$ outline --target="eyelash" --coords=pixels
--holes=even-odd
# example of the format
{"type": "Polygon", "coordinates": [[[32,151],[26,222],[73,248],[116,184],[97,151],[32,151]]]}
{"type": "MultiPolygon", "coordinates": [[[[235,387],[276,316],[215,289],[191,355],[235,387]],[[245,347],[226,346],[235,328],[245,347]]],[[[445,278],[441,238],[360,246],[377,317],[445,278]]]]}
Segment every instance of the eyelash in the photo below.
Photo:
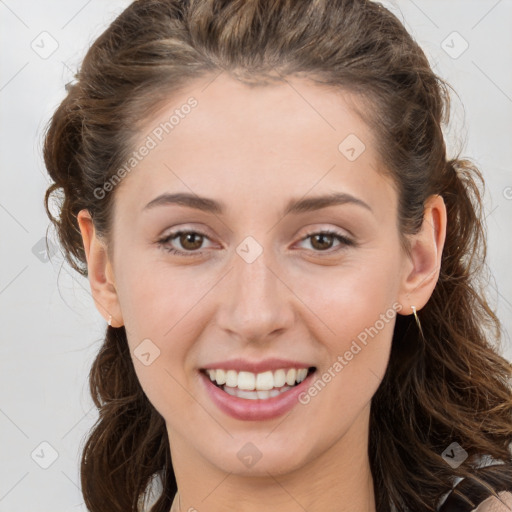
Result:
{"type": "MultiPolygon", "coordinates": [[[[203,253],[200,251],[182,251],[168,246],[169,242],[183,234],[194,234],[199,235],[205,238],[209,237],[200,231],[186,230],[181,230],[173,232],[161,239],[157,241],[158,246],[164,250],[174,255],[179,256],[192,257],[199,256],[203,253]]],[[[342,244],[342,246],[348,247],[356,246],[355,242],[347,237],[333,230],[323,230],[321,231],[314,231],[306,234],[300,241],[301,242],[315,235],[323,235],[332,236],[342,244]]],[[[328,250],[324,251],[314,250],[313,252],[320,254],[325,253],[329,255],[344,249],[342,247],[335,250],[328,250]]]]}

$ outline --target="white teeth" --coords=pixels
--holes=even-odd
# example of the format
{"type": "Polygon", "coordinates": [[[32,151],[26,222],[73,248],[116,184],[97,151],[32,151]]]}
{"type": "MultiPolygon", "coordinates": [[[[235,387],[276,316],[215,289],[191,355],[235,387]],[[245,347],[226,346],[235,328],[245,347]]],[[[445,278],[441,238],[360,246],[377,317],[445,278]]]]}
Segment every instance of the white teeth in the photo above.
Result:
{"type": "Polygon", "coordinates": [[[226,383],[226,371],[222,369],[217,369],[219,370],[213,370],[215,373],[213,377],[210,375],[211,380],[216,380],[217,384],[222,385],[226,383]]]}
{"type": "Polygon", "coordinates": [[[224,391],[229,394],[233,396],[236,396],[236,392],[237,388],[227,387],[229,386],[224,386],[224,391]]]}
{"type": "Polygon", "coordinates": [[[245,399],[254,400],[263,399],[263,400],[277,396],[282,393],[287,391],[292,388],[289,386],[284,386],[278,389],[267,390],[259,391],[249,391],[240,389],[236,387],[223,386],[223,390],[230,395],[245,399]]]}
{"type": "Polygon", "coordinates": [[[238,382],[237,387],[242,390],[255,390],[255,374],[249,372],[242,371],[238,373],[238,382]]]}
{"type": "Polygon", "coordinates": [[[284,386],[292,386],[303,381],[306,377],[309,369],[305,368],[297,369],[291,368],[289,369],[279,369],[274,372],[268,371],[256,374],[251,372],[219,369],[208,369],[207,372],[211,381],[216,383],[220,386],[224,385],[228,388],[236,388],[243,391],[255,391],[260,392],[267,398],[273,395],[267,395],[263,392],[269,392],[284,386]]]}
{"type": "Polygon", "coordinates": [[[253,399],[257,399],[259,398],[256,393],[256,397],[254,391],[247,391],[239,388],[235,388],[236,390],[236,395],[234,395],[240,397],[238,398],[253,399]]]}
{"type": "Polygon", "coordinates": [[[274,377],[272,371],[268,371],[266,372],[257,374],[256,381],[256,389],[260,391],[270,390],[274,387],[274,377]]]}
{"type": "Polygon", "coordinates": [[[296,378],[297,373],[295,369],[289,369],[286,375],[286,383],[291,386],[295,384],[296,378]]]}
{"type": "Polygon", "coordinates": [[[285,385],[286,383],[286,374],[285,370],[281,369],[280,369],[274,372],[274,386],[277,387],[281,387],[285,385]]]}
{"type": "Polygon", "coordinates": [[[299,369],[297,372],[297,377],[296,379],[299,384],[301,382],[306,378],[308,371],[307,369],[299,369]]]}
{"type": "Polygon", "coordinates": [[[238,375],[236,371],[232,370],[228,370],[226,373],[226,386],[233,387],[237,387],[238,383],[238,375]]]}

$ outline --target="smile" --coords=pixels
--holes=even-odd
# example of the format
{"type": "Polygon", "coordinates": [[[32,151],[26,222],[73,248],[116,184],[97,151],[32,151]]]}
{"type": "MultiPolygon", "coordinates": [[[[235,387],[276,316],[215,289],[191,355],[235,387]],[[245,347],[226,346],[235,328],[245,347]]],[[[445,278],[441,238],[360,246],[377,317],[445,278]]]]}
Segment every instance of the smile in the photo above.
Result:
{"type": "Polygon", "coordinates": [[[232,396],[252,400],[263,400],[275,397],[302,382],[307,376],[309,371],[314,370],[314,366],[310,368],[298,368],[279,369],[272,371],[267,371],[257,374],[252,372],[220,369],[211,369],[205,370],[212,382],[224,391],[232,396]]]}
{"type": "Polygon", "coordinates": [[[211,400],[222,412],[236,419],[256,421],[270,419],[280,416],[287,412],[297,404],[300,393],[310,385],[317,369],[313,366],[308,368],[279,368],[273,371],[269,370],[258,373],[225,369],[203,369],[199,372],[206,387],[207,394],[211,400]]]}

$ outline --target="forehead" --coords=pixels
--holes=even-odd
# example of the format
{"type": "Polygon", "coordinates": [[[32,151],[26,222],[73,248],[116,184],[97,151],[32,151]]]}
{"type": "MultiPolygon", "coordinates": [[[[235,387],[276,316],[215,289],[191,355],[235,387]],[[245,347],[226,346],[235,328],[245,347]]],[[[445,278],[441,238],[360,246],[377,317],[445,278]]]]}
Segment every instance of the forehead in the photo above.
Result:
{"type": "Polygon", "coordinates": [[[200,195],[220,197],[230,193],[279,197],[289,192],[288,197],[333,188],[351,193],[367,188],[365,193],[371,202],[372,188],[381,187],[383,178],[378,171],[379,160],[375,148],[372,132],[351,107],[359,100],[352,94],[324,87],[302,79],[287,79],[282,83],[260,86],[249,86],[231,78],[224,73],[219,76],[199,79],[171,97],[152,118],[145,121],[135,148],[140,148],[151,139],[151,148],[137,163],[128,180],[132,182],[140,201],[149,200],[158,192],[169,188],[200,195]]]}
{"type": "Polygon", "coordinates": [[[206,141],[227,138],[248,144],[282,145],[288,141],[291,145],[299,137],[303,143],[308,134],[313,146],[318,146],[318,138],[324,139],[326,145],[336,144],[341,137],[353,133],[370,145],[372,134],[366,125],[357,115],[351,106],[358,105],[358,98],[354,93],[317,84],[305,79],[289,78],[282,82],[268,85],[247,85],[222,73],[218,77],[197,79],[184,89],[170,97],[168,102],[162,105],[158,114],[145,121],[141,134],[153,132],[158,139],[167,138],[167,145],[180,144],[191,137],[204,137],[206,141]],[[196,104],[190,109],[191,98],[196,104]],[[250,140],[249,135],[258,136],[250,140]]]}

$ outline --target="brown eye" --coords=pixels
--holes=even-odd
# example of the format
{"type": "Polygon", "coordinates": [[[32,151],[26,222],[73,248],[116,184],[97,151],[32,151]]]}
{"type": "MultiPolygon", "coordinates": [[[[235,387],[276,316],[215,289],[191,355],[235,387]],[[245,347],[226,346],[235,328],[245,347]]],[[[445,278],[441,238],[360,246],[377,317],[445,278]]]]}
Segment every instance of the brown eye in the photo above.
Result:
{"type": "Polygon", "coordinates": [[[329,249],[331,247],[334,240],[334,236],[329,234],[323,233],[319,233],[311,236],[311,245],[315,248],[321,250],[329,249]]]}
{"type": "Polygon", "coordinates": [[[159,246],[165,250],[173,254],[183,256],[196,256],[201,255],[203,251],[200,251],[207,236],[199,232],[193,231],[177,231],[169,234],[160,240],[158,242],[159,246]],[[173,243],[180,247],[176,248],[173,243]]]}
{"type": "Polygon", "coordinates": [[[195,232],[184,232],[178,235],[181,246],[185,249],[190,250],[196,250],[200,248],[202,244],[204,236],[200,234],[195,232]]]}
{"type": "Polygon", "coordinates": [[[313,251],[319,253],[323,252],[334,253],[340,251],[349,246],[356,246],[355,242],[344,235],[335,231],[322,231],[307,234],[301,241],[309,241],[313,251]],[[335,241],[339,242],[337,247],[330,251],[335,241]]]}

